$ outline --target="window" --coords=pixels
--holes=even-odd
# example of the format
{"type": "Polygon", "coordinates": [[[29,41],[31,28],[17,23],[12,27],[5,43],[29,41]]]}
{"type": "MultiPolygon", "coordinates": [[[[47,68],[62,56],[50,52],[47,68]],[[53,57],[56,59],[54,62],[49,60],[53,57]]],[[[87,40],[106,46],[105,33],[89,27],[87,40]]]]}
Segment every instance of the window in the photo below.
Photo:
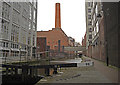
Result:
{"type": "Polygon", "coordinates": [[[34,8],[33,17],[33,22],[37,21],[36,20],[36,10],[34,8]]]}
{"type": "Polygon", "coordinates": [[[16,9],[18,9],[16,10],[20,12],[21,6],[19,2],[13,2],[13,7],[16,9]]]}
{"type": "Polygon", "coordinates": [[[28,37],[28,45],[32,44],[31,43],[31,37],[28,37]]]}
{"type": "Polygon", "coordinates": [[[92,35],[89,35],[89,39],[92,39],[92,35]]]}
{"type": "Polygon", "coordinates": [[[96,31],[98,34],[99,28],[98,22],[97,21],[96,26],[96,31]]]}
{"type": "Polygon", "coordinates": [[[20,22],[19,17],[19,13],[15,10],[13,10],[12,21],[17,24],[19,24],[19,20],[20,22]]]}
{"type": "Polygon", "coordinates": [[[36,30],[35,25],[34,23],[33,25],[33,30],[35,31],[36,30]]]}
{"type": "Polygon", "coordinates": [[[30,4],[29,7],[29,19],[32,19],[32,9],[30,4]]]}
{"type": "Polygon", "coordinates": [[[92,25],[92,21],[90,21],[89,20],[88,25],[92,25]]]}
{"type": "Polygon", "coordinates": [[[31,29],[31,22],[29,20],[29,29],[31,29]]]}
{"type": "Polygon", "coordinates": [[[98,6],[96,4],[95,12],[96,10],[96,14],[98,14],[98,6]]]}
{"type": "Polygon", "coordinates": [[[91,15],[88,15],[88,19],[91,19],[91,15]]]}
{"type": "Polygon", "coordinates": [[[92,32],[92,28],[89,28],[89,32],[92,32]]]}
{"type": "Polygon", "coordinates": [[[4,20],[2,20],[2,27],[1,32],[2,30],[3,36],[1,37],[8,39],[8,31],[9,23],[4,20]]]}
{"type": "Polygon", "coordinates": [[[36,2],[37,4],[36,0],[34,0],[34,6],[36,9],[36,2]]]}
{"type": "Polygon", "coordinates": [[[91,2],[88,2],[88,6],[90,7],[91,6],[91,2]]]}
{"type": "Polygon", "coordinates": [[[9,15],[10,11],[10,7],[7,3],[3,2],[2,13],[2,17],[9,20],[10,19],[9,15]]]}
{"type": "Polygon", "coordinates": [[[3,47],[5,47],[5,42],[3,42],[3,47]]]}
{"type": "Polygon", "coordinates": [[[6,47],[8,47],[8,43],[6,43],[6,47]]]}
{"type": "Polygon", "coordinates": [[[92,44],[92,41],[89,41],[89,44],[92,44]]]}
{"type": "Polygon", "coordinates": [[[35,44],[35,35],[33,35],[33,47],[35,44]]]}
{"type": "Polygon", "coordinates": [[[88,9],[88,13],[91,13],[91,9],[88,9]]]}

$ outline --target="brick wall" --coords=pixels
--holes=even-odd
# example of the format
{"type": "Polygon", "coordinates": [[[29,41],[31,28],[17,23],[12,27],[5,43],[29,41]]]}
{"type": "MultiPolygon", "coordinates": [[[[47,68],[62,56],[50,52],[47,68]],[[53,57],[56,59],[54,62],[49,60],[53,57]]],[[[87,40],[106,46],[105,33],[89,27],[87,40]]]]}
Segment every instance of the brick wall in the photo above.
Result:
{"type": "MultiPolygon", "coordinates": [[[[82,46],[85,46],[86,48],[86,34],[85,32],[84,38],[82,40],[82,46]]],[[[86,55],[86,51],[83,51],[82,54],[85,55],[86,55]]]]}
{"type": "Polygon", "coordinates": [[[104,33],[104,18],[103,16],[100,22],[99,37],[100,42],[99,40],[100,48],[99,46],[100,53],[99,57],[100,55],[100,60],[102,61],[106,61],[105,51],[106,53],[105,48],[105,41],[104,36],[105,38],[104,33]]]}
{"type": "MultiPolygon", "coordinates": [[[[68,44],[68,37],[67,36],[61,28],[53,28],[52,30],[46,31],[38,31],[37,34],[38,37],[46,37],[47,45],[50,46],[50,49],[55,50],[56,50],[56,47],[58,47],[58,40],[60,40],[60,45],[63,46],[68,46],[69,42],[68,44]]],[[[60,47],[60,49],[61,49],[61,48],[60,47]]]]}
{"type": "Polygon", "coordinates": [[[37,54],[39,54],[39,57],[45,57],[45,53],[41,53],[40,55],[40,52],[45,52],[46,50],[46,37],[37,37],[37,54]]]}

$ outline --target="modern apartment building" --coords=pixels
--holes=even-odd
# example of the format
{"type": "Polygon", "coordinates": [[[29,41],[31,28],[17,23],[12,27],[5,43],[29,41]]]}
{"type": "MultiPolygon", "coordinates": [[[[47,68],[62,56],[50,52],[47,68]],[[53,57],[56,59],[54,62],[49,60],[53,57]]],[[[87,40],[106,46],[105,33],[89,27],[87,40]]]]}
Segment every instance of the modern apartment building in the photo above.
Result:
{"type": "Polygon", "coordinates": [[[31,2],[0,2],[0,57],[4,57],[8,58],[12,60],[12,58],[15,59],[20,56],[24,58],[24,59],[28,59],[31,58],[34,51],[36,47],[36,39],[37,23],[37,2],[31,0],[31,2]]]}

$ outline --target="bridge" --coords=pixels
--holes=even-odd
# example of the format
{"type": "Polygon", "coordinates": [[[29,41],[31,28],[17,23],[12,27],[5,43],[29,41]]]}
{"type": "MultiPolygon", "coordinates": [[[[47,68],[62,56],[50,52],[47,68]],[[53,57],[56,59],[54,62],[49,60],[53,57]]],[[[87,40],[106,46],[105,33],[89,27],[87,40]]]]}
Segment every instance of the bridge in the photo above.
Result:
{"type": "Polygon", "coordinates": [[[87,48],[83,46],[79,46],[77,47],[64,47],[64,51],[85,51],[86,49],[87,48]]]}

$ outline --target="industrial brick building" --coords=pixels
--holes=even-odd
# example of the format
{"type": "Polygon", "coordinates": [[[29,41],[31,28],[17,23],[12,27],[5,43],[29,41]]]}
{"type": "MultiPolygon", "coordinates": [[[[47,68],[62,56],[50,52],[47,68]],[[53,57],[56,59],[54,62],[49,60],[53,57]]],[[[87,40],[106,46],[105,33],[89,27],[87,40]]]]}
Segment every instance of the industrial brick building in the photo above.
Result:
{"type": "Polygon", "coordinates": [[[38,58],[42,57],[46,57],[45,56],[47,49],[46,41],[46,37],[37,37],[37,49],[36,47],[37,51],[37,56],[38,58]]]}
{"type": "MultiPolygon", "coordinates": [[[[82,37],[82,46],[85,47],[86,47],[86,32],[83,39],[82,37]]],[[[86,50],[81,53],[86,56],[86,50]]]]}
{"type": "Polygon", "coordinates": [[[56,3],[55,6],[55,28],[52,28],[52,30],[46,31],[38,31],[37,33],[37,37],[42,37],[40,38],[45,37],[46,38],[46,42],[47,48],[48,46],[51,48],[49,49],[57,52],[63,52],[64,50],[64,46],[68,46],[69,44],[68,37],[62,29],[61,26],[61,22],[60,7],[60,3],[56,3]]]}
{"type": "Polygon", "coordinates": [[[33,51],[36,46],[36,40],[37,20],[37,3],[36,1],[30,2],[11,2],[3,1],[5,2],[0,2],[0,57],[6,57],[10,59],[12,62],[15,59],[19,59],[19,56],[26,58],[24,59],[32,57],[33,52],[36,52],[34,51],[33,51]]]}

